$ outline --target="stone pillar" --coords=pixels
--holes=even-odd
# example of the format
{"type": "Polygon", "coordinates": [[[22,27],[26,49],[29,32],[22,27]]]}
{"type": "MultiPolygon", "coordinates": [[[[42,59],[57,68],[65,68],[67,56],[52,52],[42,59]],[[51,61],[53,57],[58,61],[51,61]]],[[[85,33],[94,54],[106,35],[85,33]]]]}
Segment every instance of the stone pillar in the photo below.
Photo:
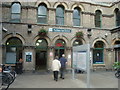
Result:
{"type": "Polygon", "coordinates": [[[67,47],[66,49],[66,53],[64,54],[66,54],[67,64],[67,69],[71,69],[72,65],[71,66],[72,62],[72,53],[71,49],[72,51],[71,47],[67,47]]]}
{"type": "Polygon", "coordinates": [[[49,18],[48,23],[48,24],[53,25],[57,24],[56,23],[55,20],[56,22],[55,17],[56,19],[55,12],[56,9],[52,8],[49,8],[49,13],[48,11],[50,19],[49,17],[48,20],[49,18]]]}
{"type": "Polygon", "coordinates": [[[23,65],[23,69],[26,70],[35,70],[35,51],[34,47],[24,47],[23,54],[23,61],[24,59],[23,65]],[[33,56],[31,57],[31,61],[27,61],[26,56],[26,54],[29,55],[33,56]]]}
{"type": "Polygon", "coordinates": [[[51,70],[52,61],[54,60],[54,48],[51,46],[50,46],[48,51],[48,55],[47,68],[49,70],[51,70]]]}
{"type": "Polygon", "coordinates": [[[72,10],[66,10],[66,12],[65,17],[66,17],[64,21],[65,21],[65,25],[69,26],[73,26],[73,19],[72,21],[73,17],[72,18],[73,14],[72,16],[73,12],[72,10]]]}
{"type": "Polygon", "coordinates": [[[113,61],[112,50],[111,49],[107,49],[105,53],[105,59],[106,69],[112,69],[113,61]]]}

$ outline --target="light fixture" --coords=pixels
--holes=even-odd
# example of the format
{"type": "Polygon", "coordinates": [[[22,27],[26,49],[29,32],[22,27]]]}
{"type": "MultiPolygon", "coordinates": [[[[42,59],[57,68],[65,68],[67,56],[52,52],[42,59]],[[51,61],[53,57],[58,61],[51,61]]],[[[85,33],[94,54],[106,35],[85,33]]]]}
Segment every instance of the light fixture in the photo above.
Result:
{"type": "Polygon", "coordinates": [[[31,33],[32,31],[32,25],[30,24],[28,24],[28,33],[31,33]]]}
{"type": "Polygon", "coordinates": [[[109,35],[106,33],[105,36],[106,37],[109,35]]]}
{"type": "Polygon", "coordinates": [[[89,38],[92,34],[91,33],[91,29],[89,29],[91,28],[87,29],[87,35],[89,38]]]}
{"type": "Polygon", "coordinates": [[[7,29],[3,27],[2,30],[5,32],[9,31],[7,29]]]}

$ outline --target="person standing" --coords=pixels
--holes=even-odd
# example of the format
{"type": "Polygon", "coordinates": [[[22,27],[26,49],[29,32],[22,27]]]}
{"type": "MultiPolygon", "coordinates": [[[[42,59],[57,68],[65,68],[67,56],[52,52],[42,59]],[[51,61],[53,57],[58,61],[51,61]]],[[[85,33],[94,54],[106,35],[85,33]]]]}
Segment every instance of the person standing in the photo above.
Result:
{"type": "Polygon", "coordinates": [[[60,73],[60,78],[64,79],[66,66],[67,62],[67,59],[66,59],[64,54],[62,54],[62,56],[59,60],[61,64],[60,73]]]}
{"type": "Polygon", "coordinates": [[[52,62],[52,67],[54,78],[55,81],[58,81],[58,76],[59,70],[61,66],[59,59],[58,61],[58,56],[56,56],[54,60],[52,62]]]}

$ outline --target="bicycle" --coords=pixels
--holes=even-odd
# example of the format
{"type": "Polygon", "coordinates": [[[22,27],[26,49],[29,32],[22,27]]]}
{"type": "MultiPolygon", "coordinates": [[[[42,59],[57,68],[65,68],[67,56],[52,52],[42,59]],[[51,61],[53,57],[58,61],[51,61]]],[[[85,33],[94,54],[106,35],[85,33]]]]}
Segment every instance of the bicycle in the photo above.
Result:
{"type": "Polygon", "coordinates": [[[2,76],[1,74],[2,80],[2,85],[0,86],[8,86],[4,89],[7,90],[9,87],[14,81],[16,77],[16,72],[10,68],[5,66],[6,65],[2,65],[2,71],[1,69],[2,76]]]}

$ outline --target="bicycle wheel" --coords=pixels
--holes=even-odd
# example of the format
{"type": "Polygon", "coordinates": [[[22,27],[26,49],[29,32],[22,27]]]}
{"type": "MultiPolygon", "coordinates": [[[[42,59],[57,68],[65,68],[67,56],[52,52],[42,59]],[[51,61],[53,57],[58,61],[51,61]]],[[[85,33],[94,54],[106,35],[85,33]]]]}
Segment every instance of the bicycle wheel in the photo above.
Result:
{"type": "Polygon", "coordinates": [[[3,85],[7,85],[11,84],[14,80],[14,77],[10,74],[12,73],[5,73],[4,75],[3,73],[2,79],[2,83],[3,85]]]}

